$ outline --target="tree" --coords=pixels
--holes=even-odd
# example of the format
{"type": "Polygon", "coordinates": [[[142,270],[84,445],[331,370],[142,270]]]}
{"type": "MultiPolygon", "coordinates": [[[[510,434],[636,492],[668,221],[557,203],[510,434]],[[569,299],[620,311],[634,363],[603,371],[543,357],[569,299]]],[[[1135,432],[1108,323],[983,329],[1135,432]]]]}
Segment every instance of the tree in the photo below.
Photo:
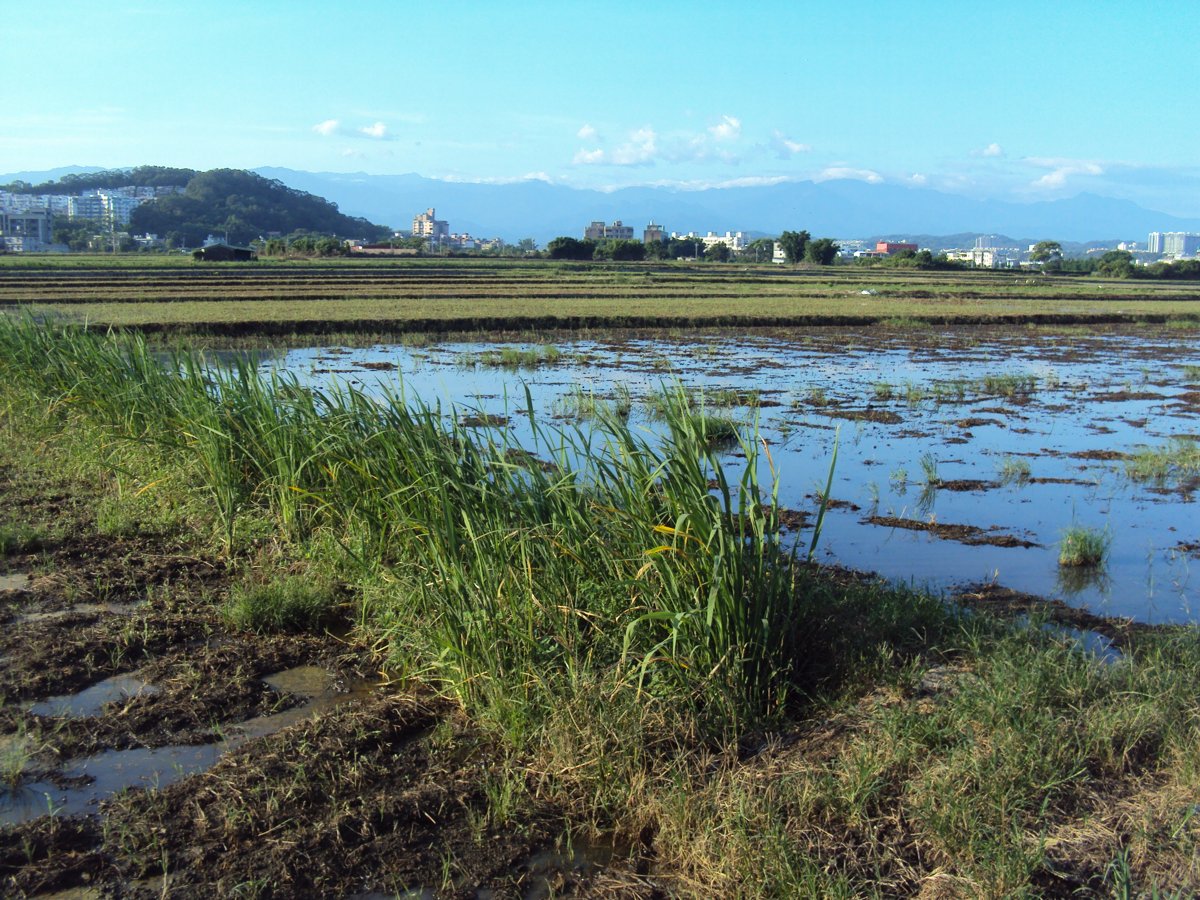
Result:
{"type": "Polygon", "coordinates": [[[823,266],[832,264],[836,258],[840,248],[834,240],[829,238],[823,238],[807,242],[805,250],[805,258],[807,262],[823,266]]]}
{"type": "Polygon", "coordinates": [[[742,254],[743,258],[754,260],[756,262],[771,262],[773,258],[775,241],[771,238],[759,238],[749,243],[746,247],[742,254]]]}
{"type": "Polygon", "coordinates": [[[807,231],[796,232],[792,231],[785,231],[780,235],[779,242],[785,254],[787,262],[791,264],[796,264],[803,260],[806,248],[811,236],[807,231]]]}
{"type": "Polygon", "coordinates": [[[646,258],[646,248],[642,242],[634,240],[615,240],[610,242],[606,248],[608,257],[615,261],[640,261],[646,258]]]}
{"type": "Polygon", "coordinates": [[[547,253],[551,259],[591,260],[596,248],[595,242],[590,240],[581,240],[567,236],[559,236],[547,243],[547,253]]]}
{"type": "Polygon", "coordinates": [[[524,254],[531,254],[537,252],[537,242],[532,238],[527,237],[520,240],[517,245],[518,249],[524,254]]]}
{"type": "Polygon", "coordinates": [[[1107,277],[1128,278],[1134,276],[1133,255],[1127,251],[1113,250],[1102,255],[1096,265],[1096,273],[1107,277]]]}
{"type": "Polygon", "coordinates": [[[645,245],[645,258],[652,260],[660,260],[668,258],[668,244],[664,241],[652,240],[645,245]]]}
{"type": "Polygon", "coordinates": [[[1033,248],[1030,254],[1031,261],[1038,262],[1047,263],[1053,260],[1061,260],[1063,256],[1063,250],[1061,244],[1056,241],[1039,241],[1033,248]]]}
{"type": "Polygon", "coordinates": [[[727,244],[723,242],[717,242],[706,248],[704,252],[705,258],[711,261],[718,262],[727,262],[731,256],[731,252],[727,244]]]}

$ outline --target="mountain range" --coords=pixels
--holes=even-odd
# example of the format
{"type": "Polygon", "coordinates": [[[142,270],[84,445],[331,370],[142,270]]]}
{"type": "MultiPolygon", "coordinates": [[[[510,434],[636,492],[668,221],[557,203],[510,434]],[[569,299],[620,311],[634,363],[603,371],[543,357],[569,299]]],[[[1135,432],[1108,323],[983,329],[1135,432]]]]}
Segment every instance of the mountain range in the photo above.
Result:
{"type": "MultiPolygon", "coordinates": [[[[885,235],[892,237],[962,233],[991,233],[1074,242],[1127,240],[1144,243],[1149,231],[1200,231],[1200,219],[1181,218],[1149,210],[1130,201],[1084,193],[1065,199],[1028,203],[974,199],[924,188],[870,183],[855,180],[793,181],[764,185],[687,190],[670,187],[632,187],[609,191],[578,189],[536,180],[496,183],[443,181],[418,175],[312,172],[264,166],[253,171],[336,203],[343,213],[391,225],[395,230],[408,231],[414,215],[433,207],[454,231],[515,241],[530,236],[542,244],[558,235],[581,236],[588,222],[621,220],[639,235],[647,222],[653,221],[674,232],[741,231],[757,235],[804,229],[815,235],[846,239],[885,235]]],[[[0,177],[0,182],[46,180],[90,168],[77,166],[49,172],[29,172],[0,177]]]]}
{"type": "Polygon", "coordinates": [[[634,227],[636,236],[651,219],[671,231],[741,231],[765,234],[804,229],[815,235],[847,239],[881,235],[932,235],[964,232],[1018,235],[1034,240],[1047,239],[1076,242],[1129,240],[1144,243],[1149,231],[1200,231],[1200,219],[1184,219],[1146,209],[1132,202],[1084,193],[1068,199],[1030,203],[972,199],[931,190],[849,180],[785,182],[771,185],[683,190],[664,187],[631,187],[608,192],[576,189],[534,180],[499,184],[439,181],[413,174],[392,176],[305,172],[280,168],[260,168],[259,173],[337,202],[344,212],[407,230],[412,216],[432,206],[452,230],[482,237],[500,235],[511,241],[530,236],[542,243],[558,235],[580,236],[591,220],[621,221],[634,227]]]}

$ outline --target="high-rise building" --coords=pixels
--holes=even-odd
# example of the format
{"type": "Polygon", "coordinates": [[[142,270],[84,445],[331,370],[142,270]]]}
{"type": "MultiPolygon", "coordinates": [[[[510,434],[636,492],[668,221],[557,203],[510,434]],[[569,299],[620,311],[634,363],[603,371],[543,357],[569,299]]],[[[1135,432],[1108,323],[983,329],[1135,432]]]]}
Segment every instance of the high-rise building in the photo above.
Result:
{"type": "Polygon", "coordinates": [[[448,239],[450,232],[448,222],[443,220],[436,220],[435,208],[430,208],[424,213],[419,214],[413,218],[412,236],[426,238],[431,245],[439,245],[448,239]]]}
{"type": "Polygon", "coordinates": [[[1150,232],[1148,237],[1147,248],[1147,252],[1155,254],[1163,254],[1163,234],[1159,232],[1150,232]]]}
{"type": "Polygon", "coordinates": [[[1170,232],[1162,235],[1162,254],[1167,257],[1177,259],[1195,256],[1200,252],[1200,234],[1185,232],[1170,232]]]}

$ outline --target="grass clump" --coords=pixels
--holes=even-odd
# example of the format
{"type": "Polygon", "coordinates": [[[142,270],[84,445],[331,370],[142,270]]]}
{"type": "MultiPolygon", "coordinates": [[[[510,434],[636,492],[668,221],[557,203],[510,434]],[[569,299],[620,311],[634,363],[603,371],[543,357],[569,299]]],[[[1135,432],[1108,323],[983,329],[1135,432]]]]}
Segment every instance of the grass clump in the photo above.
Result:
{"type": "Polygon", "coordinates": [[[983,377],[978,383],[979,390],[984,394],[1009,398],[1031,394],[1036,390],[1038,383],[1038,376],[1030,374],[991,374],[983,377]]]}
{"type": "Polygon", "coordinates": [[[1013,484],[1023,485],[1028,483],[1031,476],[1031,466],[1027,460],[1006,455],[1000,462],[998,468],[1001,483],[1006,485],[1013,484]]]}
{"type": "Polygon", "coordinates": [[[1111,544],[1111,536],[1107,530],[1099,530],[1082,526],[1072,526],[1065,531],[1060,542],[1058,562],[1061,567],[1098,567],[1104,562],[1111,544]]]}
{"type": "Polygon", "coordinates": [[[22,523],[0,525],[0,556],[6,556],[39,550],[46,537],[45,533],[42,529],[22,523]]]}
{"type": "Polygon", "coordinates": [[[234,586],[223,609],[223,617],[234,628],[259,632],[315,632],[330,623],[335,616],[339,603],[336,589],[330,585],[303,575],[288,575],[264,582],[248,581],[234,586]]]}
{"type": "Polygon", "coordinates": [[[1181,483],[1200,475],[1200,443],[1190,438],[1173,438],[1164,446],[1142,448],[1125,462],[1126,475],[1134,481],[1164,486],[1181,483]]]}
{"type": "Polygon", "coordinates": [[[551,344],[527,348],[507,346],[494,350],[487,350],[477,353],[467,353],[459,356],[459,365],[466,367],[478,366],[513,370],[537,368],[556,365],[564,359],[563,353],[557,346],[551,344]]]}

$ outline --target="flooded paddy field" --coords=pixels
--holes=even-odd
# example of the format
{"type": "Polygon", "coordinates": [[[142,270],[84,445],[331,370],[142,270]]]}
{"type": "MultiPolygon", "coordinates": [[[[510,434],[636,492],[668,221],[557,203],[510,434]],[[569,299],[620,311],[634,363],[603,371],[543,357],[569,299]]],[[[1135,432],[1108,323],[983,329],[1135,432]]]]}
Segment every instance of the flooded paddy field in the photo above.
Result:
{"type": "Polygon", "coordinates": [[[595,334],[551,341],[439,341],[412,335],[401,345],[311,347],[268,355],[161,356],[135,342],[26,325],[7,339],[0,502],[0,895],[85,897],[1012,896],[1108,895],[1123,886],[1189,897],[1200,882],[1195,693],[1200,657],[1195,629],[1156,626],[1191,619],[1197,332],[1168,325],[1079,330],[905,328],[595,334]],[[736,481],[751,458],[764,485],[777,477],[784,537],[806,555],[833,466],[816,566],[792,566],[776,555],[770,511],[750,502],[736,516],[710,502],[723,477],[736,481]],[[574,494],[564,470],[619,462],[587,438],[612,439],[633,458],[608,494],[585,477],[574,494]],[[957,592],[967,605],[1019,615],[976,615],[938,596],[884,584],[864,571],[957,592]],[[1046,615],[1045,595],[1141,624],[1046,615]],[[719,638],[758,621],[776,628],[723,644],[719,638]],[[429,417],[393,405],[395,400],[433,405],[429,417]],[[227,474],[244,493],[222,507],[227,474]],[[725,618],[700,631],[704,608],[725,618]],[[606,415],[632,425],[605,430],[606,415]]]}
{"type": "MultiPolygon", "coordinates": [[[[262,363],[317,387],[339,381],[444,407],[485,439],[513,442],[537,454],[552,449],[533,447],[526,390],[537,420],[585,430],[598,405],[628,406],[633,424],[655,431],[654,395],[681,384],[709,414],[736,423],[744,436],[756,431],[770,450],[759,474],[767,480],[773,463],[791,531],[806,549],[836,449],[831,495],[818,543],[817,559],[941,590],[992,585],[1063,600],[1102,615],[1162,624],[1194,621],[1200,601],[1200,521],[1193,495],[1200,483],[1195,458],[1200,429],[1200,335],[1195,330],[1145,326],[1121,329],[816,329],[723,335],[628,336],[538,344],[469,342],[294,349],[262,363]],[[1059,565],[1060,546],[1074,530],[1092,533],[1105,548],[1101,564],[1081,567],[1059,565]]],[[[735,440],[726,449],[727,470],[735,477],[739,450],[735,440]]]]}

